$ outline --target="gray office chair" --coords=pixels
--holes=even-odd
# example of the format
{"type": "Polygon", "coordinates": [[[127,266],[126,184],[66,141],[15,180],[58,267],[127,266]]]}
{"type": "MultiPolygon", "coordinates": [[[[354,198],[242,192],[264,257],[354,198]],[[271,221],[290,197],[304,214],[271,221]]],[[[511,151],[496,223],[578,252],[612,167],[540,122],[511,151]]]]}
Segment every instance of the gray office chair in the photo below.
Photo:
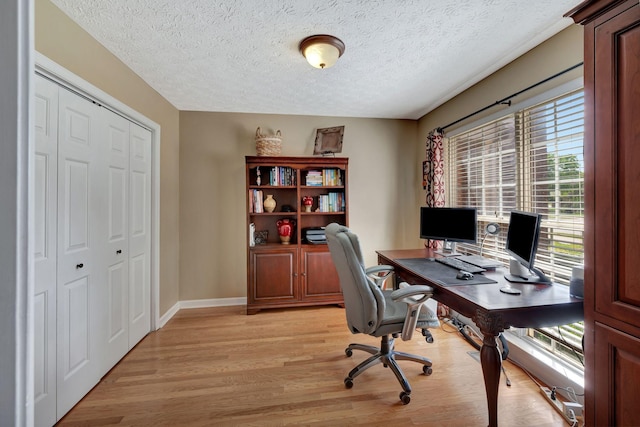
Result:
{"type": "Polygon", "coordinates": [[[432,362],[427,358],[394,350],[394,339],[400,336],[404,340],[410,340],[415,328],[430,328],[439,326],[439,322],[435,314],[423,305],[432,295],[433,289],[425,285],[410,286],[395,290],[382,290],[368,274],[363,262],[362,254],[357,236],[344,226],[332,222],[325,230],[330,253],[338,273],[343,294],[348,327],[353,334],[362,333],[382,338],[380,347],[351,343],[344,352],[351,358],[353,350],[362,350],[373,355],[350,371],[344,382],[347,388],[353,387],[353,379],[369,368],[380,363],[393,371],[403,390],[399,395],[403,405],[410,402],[411,387],[396,361],[401,359],[422,363],[425,376],[432,373],[432,362]]]}

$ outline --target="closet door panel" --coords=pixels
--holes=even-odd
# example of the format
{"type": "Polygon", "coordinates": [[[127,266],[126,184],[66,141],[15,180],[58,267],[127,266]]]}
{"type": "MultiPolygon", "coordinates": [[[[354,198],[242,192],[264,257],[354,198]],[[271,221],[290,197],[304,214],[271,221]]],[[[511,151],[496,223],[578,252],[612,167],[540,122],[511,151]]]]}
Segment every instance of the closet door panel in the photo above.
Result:
{"type": "Polygon", "coordinates": [[[95,332],[100,330],[100,289],[99,254],[96,248],[100,226],[100,207],[96,196],[99,192],[96,185],[100,179],[97,172],[99,131],[98,106],[65,90],[60,89],[59,94],[58,186],[57,293],[57,409],[59,417],[65,413],[76,403],[100,380],[100,359],[95,332]]]}
{"type": "Polygon", "coordinates": [[[130,265],[129,284],[129,348],[131,348],[145,336],[150,330],[150,282],[151,220],[151,131],[132,123],[131,127],[130,152],[130,193],[129,254],[130,265]]]}
{"type": "Polygon", "coordinates": [[[57,188],[58,93],[59,86],[37,75],[35,80],[34,117],[35,148],[34,163],[34,207],[33,211],[34,225],[34,348],[34,423],[37,426],[50,426],[56,422],[56,286],[57,264],[56,254],[57,188]]]}
{"type": "Polygon", "coordinates": [[[104,199],[106,216],[105,234],[101,236],[101,259],[106,270],[106,293],[104,297],[106,319],[102,352],[104,357],[103,364],[103,374],[116,364],[129,350],[128,332],[128,276],[129,272],[128,252],[128,237],[129,157],[130,121],[102,107],[100,111],[104,122],[104,134],[106,139],[100,148],[103,155],[104,163],[101,172],[106,176],[107,188],[104,199]]]}

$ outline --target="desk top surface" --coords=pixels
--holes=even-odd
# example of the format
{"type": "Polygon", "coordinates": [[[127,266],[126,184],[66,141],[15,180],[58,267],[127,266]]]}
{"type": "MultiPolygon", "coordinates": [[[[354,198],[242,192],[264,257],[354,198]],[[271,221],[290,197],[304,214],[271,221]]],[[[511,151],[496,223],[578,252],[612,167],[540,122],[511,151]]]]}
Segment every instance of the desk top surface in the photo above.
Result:
{"type": "Polygon", "coordinates": [[[428,273],[430,264],[438,264],[426,259],[435,256],[430,249],[411,249],[409,250],[393,250],[377,251],[380,260],[402,270],[402,276],[415,284],[427,284],[434,287],[434,298],[466,316],[471,317],[479,310],[489,313],[501,315],[510,326],[529,327],[541,327],[572,323],[583,319],[583,300],[570,296],[568,286],[557,284],[549,285],[510,283],[504,279],[505,269],[498,269],[481,273],[488,278],[493,279],[494,283],[448,285],[433,279],[428,273]],[[499,290],[506,286],[518,289],[523,293],[519,295],[505,294],[499,290]],[[424,258],[424,265],[413,263],[402,263],[402,259],[415,259],[424,258]]]}

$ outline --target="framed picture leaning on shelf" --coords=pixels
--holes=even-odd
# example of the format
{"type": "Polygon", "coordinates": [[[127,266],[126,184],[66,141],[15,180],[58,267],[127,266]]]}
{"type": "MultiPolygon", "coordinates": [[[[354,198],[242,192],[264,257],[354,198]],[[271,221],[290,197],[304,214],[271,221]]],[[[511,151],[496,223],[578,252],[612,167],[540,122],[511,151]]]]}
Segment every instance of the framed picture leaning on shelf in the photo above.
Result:
{"type": "Polygon", "coordinates": [[[321,154],[341,153],[342,149],[344,129],[344,126],[339,126],[337,127],[325,128],[317,129],[316,138],[314,148],[314,155],[321,154]]]}

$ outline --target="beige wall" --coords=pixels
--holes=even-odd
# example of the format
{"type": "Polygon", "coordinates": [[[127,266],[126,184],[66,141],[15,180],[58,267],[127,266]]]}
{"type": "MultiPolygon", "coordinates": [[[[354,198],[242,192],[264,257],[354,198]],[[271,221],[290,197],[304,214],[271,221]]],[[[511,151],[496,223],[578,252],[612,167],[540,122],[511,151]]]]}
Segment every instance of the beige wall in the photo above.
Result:
{"type": "Polygon", "coordinates": [[[179,112],[175,108],[94,39],[71,20],[48,0],[35,0],[35,50],[157,123],[161,126],[160,231],[160,314],[164,313],[178,301],[179,273],[179,138],[179,112]]]}
{"type": "Polygon", "coordinates": [[[273,133],[279,129],[283,136],[282,155],[312,156],[316,129],[344,125],[345,129],[342,156],[349,158],[349,191],[350,225],[360,236],[367,264],[376,264],[375,249],[406,246],[406,225],[405,206],[415,206],[414,187],[420,178],[415,168],[414,150],[417,121],[225,113],[180,112],[181,131],[180,136],[181,253],[180,300],[246,296],[246,201],[244,156],[256,154],[254,139],[257,126],[261,127],[263,133],[273,133]]]}

